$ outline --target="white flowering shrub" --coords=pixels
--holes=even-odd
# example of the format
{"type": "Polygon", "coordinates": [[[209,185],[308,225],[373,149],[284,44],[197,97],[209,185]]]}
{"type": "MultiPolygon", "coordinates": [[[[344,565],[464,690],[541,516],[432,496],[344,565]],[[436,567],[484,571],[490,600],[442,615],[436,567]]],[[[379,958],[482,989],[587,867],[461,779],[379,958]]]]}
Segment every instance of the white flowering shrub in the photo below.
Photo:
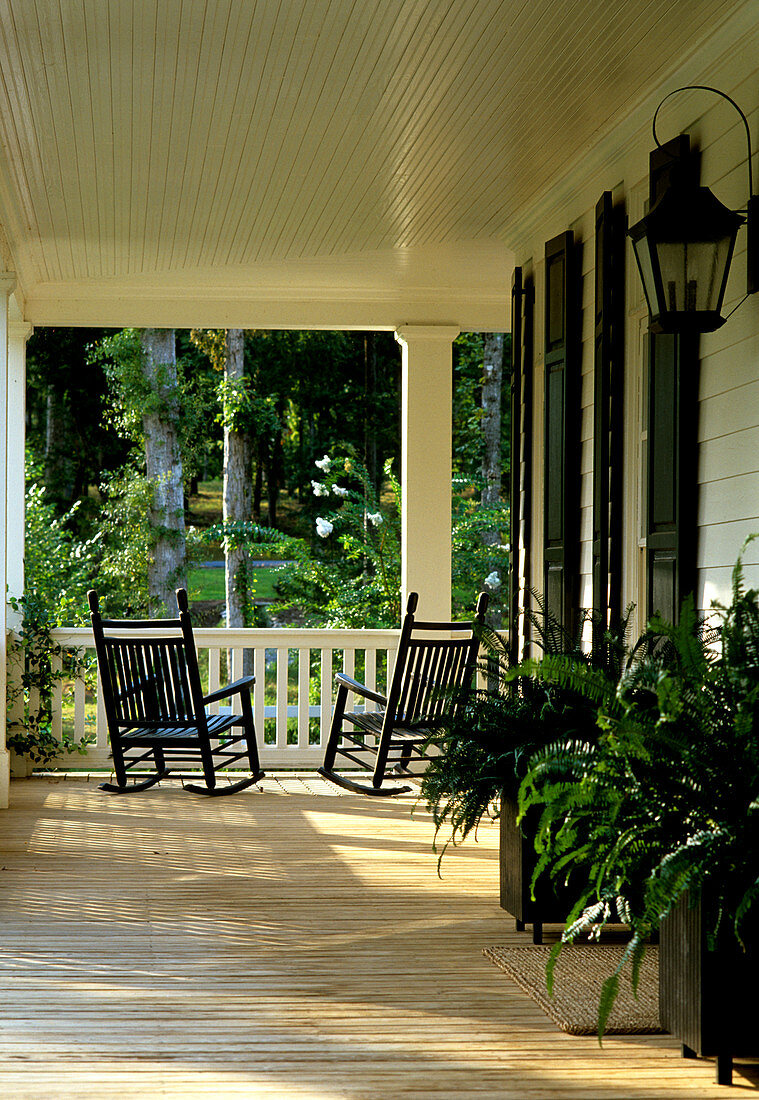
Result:
{"type": "Polygon", "coordinates": [[[285,569],[278,585],[281,596],[278,609],[301,608],[310,623],[335,627],[398,626],[400,617],[400,487],[389,462],[385,464],[382,500],[378,495],[364,465],[352,455],[325,457],[314,464],[323,473],[323,481],[311,481],[314,497],[331,498],[335,508],[315,517],[315,531],[320,541],[312,548],[302,541],[294,563],[285,569]]]}
{"type": "MultiPolygon", "coordinates": [[[[278,585],[281,596],[279,610],[299,607],[311,624],[337,627],[396,626],[400,623],[400,529],[401,491],[390,462],[385,463],[383,492],[378,495],[364,466],[352,454],[321,459],[314,464],[324,473],[324,481],[311,481],[314,496],[334,502],[335,508],[315,517],[316,544],[311,547],[301,540],[294,563],[284,570],[278,585]]],[[[452,492],[452,601],[454,614],[471,614],[478,592],[487,587],[494,609],[501,608],[508,568],[508,546],[505,541],[508,524],[508,509],[504,504],[485,509],[480,502],[479,487],[470,479],[454,478],[452,492]]]]}

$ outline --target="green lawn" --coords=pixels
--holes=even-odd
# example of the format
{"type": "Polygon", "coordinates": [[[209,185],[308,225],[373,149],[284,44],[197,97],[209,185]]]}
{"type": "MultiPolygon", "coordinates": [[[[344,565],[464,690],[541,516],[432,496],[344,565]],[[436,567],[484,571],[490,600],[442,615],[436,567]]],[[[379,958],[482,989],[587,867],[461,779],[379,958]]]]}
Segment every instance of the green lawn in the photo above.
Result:
{"type": "MultiPolygon", "coordinates": [[[[190,601],[200,601],[225,600],[225,570],[221,568],[194,568],[189,571],[188,580],[190,601]]],[[[255,586],[253,598],[271,600],[275,598],[274,588],[278,574],[276,570],[271,568],[258,568],[252,570],[255,586]]]]}

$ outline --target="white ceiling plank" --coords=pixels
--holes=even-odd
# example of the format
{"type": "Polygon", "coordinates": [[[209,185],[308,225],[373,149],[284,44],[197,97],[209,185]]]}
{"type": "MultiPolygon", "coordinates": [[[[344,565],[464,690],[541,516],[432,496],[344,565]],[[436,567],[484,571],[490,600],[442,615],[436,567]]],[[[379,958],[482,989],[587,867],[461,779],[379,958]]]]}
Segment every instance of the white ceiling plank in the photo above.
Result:
{"type": "Polygon", "coordinates": [[[94,241],[88,239],[88,256],[91,272],[106,277],[114,275],[116,270],[115,240],[116,236],[116,180],[113,97],[111,93],[111,69],[109,53],[111,38],[110,9],[94,0],[85,0],[84,17],[88,61],[87,72],[91,112],[92,168],[97,207],[97,235],[94,241]]]}
{"type": "MultiPolygon", "coordinates": [[[[88,42],[87,5],[64,3],[60,6],[61,18],[60,31],[66,78],[59,86],[64,130],[71,135],[64,171],[67,204],[71,210],[70,221],[80,227],[79,258],[75,262],[91,277],[102,274],[102,255],[100,249],[90,245],[107,238],[108,230],[101,222],[101,173],[108,173],[108,146],[99,140],[110,124],[108,118],[96,131],[95,104],[100,102],[101,94],[97,83],[99,75],[96,60],[98,45],[97,39],[88,42]]],[[[94,25],[99,21],[94,14],[94,25]]]]}
{"type": "MultiPolygon", "coordinates": [[[[330,84],[327,97],[328,104],[315,119],[312,128],[312,154],[308,160],[308,172],[301,174],[299,185],[292,196],[291,205],[296,212],[295,233],[286,248],[289,255],[317,254],[324,246],[324,238],[339,215],[339,204],[344,193],[353,189],[365,194],[367,178],[384,163],[378,131],[377,109],[387,94],[387,88],[402,59],[404,40],[418,24],[426,5],[423,0],[401,4],[393,19],[372,19],[371,5],[364,4],[363,17],[352,25],[364,36],[358,41],[354,54],[340,55],[335,67],[341,78],[330,84]],[[375,134],[374,156],[358,151],[368,132],[375,134]]],[[[354,43],[347,30],[341,41],[349,51],[354,43]]]]}
{"type": "Polygon", "coordinates": [[[5,155],[0,158],[0,210],[5,212],[3,230],[10,249],[26,272],[26,278],[34,282],[48,277],[40,235],[40,219],[45,220],[49,228],[53,223],[48,203],[36,210],[27,177],[43,177],[42,162],[28,95],[24,92],[25,75],[12,14],[6,0],[0,0],[0,139],[5,155]]]}
{"type": "MultiPolygon", "coordinates": [[[[52,193],[53,210],[58,210],[54,229],[61,261],[84,275],[88,274],[85,242],[86,236],[82,191],[87,172],[82,170],[84,141],[81,147],[77,137],[72,92],[86,63],[81,55],[75,59],[80,74],[70,72],[74,58],[67,54],[63,18],[74,19],[82,12],[78,5],[58,5],[47,8],[37,3],[41,57],[39,61],[43,80],[39,82],[49,105],[49,137],[56,155],[45,159],[51,168],[46,181],[52,193]]],[[[78,116],[85,127],[87,121],[78,116]]]]}
{"type": "MultiPolygon", "coordinates": [[[[60,278],[63,272],[71,269],[70,244],[66,239],[62,244],[63,255],[59,252],[57,234],[59,229],[66,235],[69,231],[61,181],[60,152],[53,114],[36,5],[29,5],[21,13],[15,7],[8,14],[15,33],[14,41],[7,39],[9,48],[15,45],[15,55],[11,61],[11,69],[19,72],[19,79],[14,83],[13,90],[18,98],[10,102],[10,112],[19,122],[23,119],[27,126],[19,133],[20,159],[15,166],[19,174],[19,186],[26,191],[33,214],[33,223],[37,228],[44,257],[44,266],[47,278],[60,278]]],[[[19,241],[24,236],[24,226],[12,226],[11,237],[19,241]]]]}
{"type": "MultiPolygon", "coordinates": [[[[108,32],[108,52],[103,67],[107,83],[102,92],[104,97],[109,97],[113,126],[110,137],[113,159],[113,241],[111,247],[114,263],[112,276],[129,271],[130,231],[132,215],[132,131],[133,127],[132,104],[132,78],[134,45],[131,10],[121,4],[113,8],[109,7],[108,32]]],[[[107,143],[108,135],[100,139],[107,143]]]]}
{"type": "MultiPolygon", "coordinates": [[[[476,17],[468,20],[465,34],[457,35],[458,56],[454,69],[449,59],[444,91],[434,96],[426,89],[406,88],[394,107],[394,113],[400,116],[401,132],[386,139],[389,159],[388,176],[408,182],[400,195],[387,187],[379,206],[362,212],[364,220],[344,218],[344,224],[354,235],[345,240],[345,247],[350,251],[366,230],[366,219],[380,221],[391,210],[395,225],[398,245],[407,247],[420,242],[426,221],[434,220],[436,197],[446,209],[451,197],[447,184],[451,162],[461,154],[460,143],[452,137],[463,128],[470,134],[477,103],[482,102],[480,83],[485,83],[494,112],[502,93],[498,82],[483,74],[490,73],[493,57],[499,50],[500,37],[495,32],[488,38],[488,32],[497,30],[497,24],[502,15],[502,4],[497,3],[477,8],[476,17]],[[413,117],[406,122],[400,112],[406,95],[415,95],[419,106],[413,117]],[[420,207],[425,210],[425,218],[419,218],[420,207]]],[[[470,187],[483,153],[468,137],[466,153],[467,165],[463,187],[470,187]]],[[[509,79],[504,66],[500,82],[506,88],[509,79]]],[[[459,235],[464,238],[472,235],[467,230],[459,235]]],[[[438,66],[433,66],[430,73],[433,77],[438,66]]]]}
{"type": "Polygon", "coordinates": [[[264,186],[256,218],[251,225],[243,246],[243,257],[249,256],[252,241],[257,241],[261,254],[289,254],[294,225],[300,222],[301,215],[297,195],[305,180],[312,191],[318,188],[318,178],[314,170],[314,157],[320,144],[327,139],[324,131],[319,142],[320,118],[334,118],[335,91],[342,85],[345,75],[344,65],[354,68],[353,58],[365,31],[363,24],[355,18],[347,23],[339,19],[340,0],[331,0],[321,11],[311,8],[310,26],[301,33],[303,55],[299,66],[297,57],[292,58],[294,65],[303,69],[303,79],[290,105],[289,116],[282,117],[272,144],[272,161],[282,166],[280,187],[264,186]]]}
{"type": "MultiPolygon", "coordinates": [[[[240,141],[241,124],[255,90],[248,87],[248,58],[255,55],[258,29],[262,21],[258,17],[260,4],[234,6],[229,10],[219,54],[219,67],[215,86],[211,122],[206,139],[203,173],[203,202],[197,202],[186,237],[196,243],[195,263],[200,262],[218,247],[220,234],[228,221],[231,207],[237,200],[237,189],[232,182],[239,168],[244,151],[240,141]]],[[[172,254],[170,267],[176,261],[172,254]]]]}
{"type": "Polygon", "coordinates": [[[232,262],[240,235],[247,226],[251,184],[256,158],[260,156],[261,108],[268,56],[275,33],[280,5],[269,0],[258,0],[247,34],[240,41],[239,78],[230,87],[229,125],[225,133],[220,161],[222,172],[207,213],[208,219],[203,238],[204,246],[203,254],[213,265],[223,265],[232,262]]]}
{"type": "Polygon", "coordinates": [[[268,189],[279,185],[272,146],[279,128],[292,110],[295,97],[294,79],[288,68],[296,46],[295,42],[306,15],[305,10],[309,5],[302,0],[279,5],[276,21],[269,27],[267,48],[258,84],[258,94],[251,105],[252,124],[247,132],[239,191],[236,196],[233,218],[233,239],[230,243],[229,263],[243,263],[247,255],[245,243],[249,235],[252,221],[258,217],[259,208],[268,189]]]}
{"type": "MultiPolygon", "coordinates": [[[[132,20],[124,28],[131,41],[131,68],[125,83],[131,106],[127,121],[129,128],[129,188],[121,188],[121,196],[129,210],[128,236],[126,243],[127,274],[136,274],[144,270],[146,239],[146,201],[150,180],[150,163],[154,131],[162,120],[154,115],[154,88],[156,57],[154,49],[146,49],[146,42],[155,42],[158,13],[158,0],[140,0],[132,9],[132,20]]],[[[173,64],[173,58],[161,57],[162,65],[173,64]]]]}

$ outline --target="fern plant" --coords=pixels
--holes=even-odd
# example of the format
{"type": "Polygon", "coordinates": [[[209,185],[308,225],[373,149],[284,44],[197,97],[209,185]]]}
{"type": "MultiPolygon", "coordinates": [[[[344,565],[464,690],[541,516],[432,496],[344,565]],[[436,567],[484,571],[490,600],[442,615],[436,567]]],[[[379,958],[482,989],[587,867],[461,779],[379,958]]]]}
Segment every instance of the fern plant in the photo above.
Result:
{"type": "MultiPolygon", "coordinates": [[[[685,894],[694,905],[702,896],[707,903],[708,932],[712,945],[723,935],[734,936],[742,945],[747,921],[759,895],[759,647],[759,592],[745,588],[741,555],[734,568],[731,605],[719,609],[721,622],[716,632],[705,629],[689,599],[684,604],[677,625],[654,619],[650,625],[649,644],[639,649],[612,693],[591,671],[578,676],[577,667],[547,660],[534,670],[536,678],[572,685],[596,705],[599,737],[551,744],[534,755],[520,791],[520,814],[541,811],[535,846],[540,855],[534,878],[546,870],[575,889],[577,901],[562,938],[564,943],[586,933],[596,937],[607,922],[620,920],[630,925],[633,932],[616,972],[604,983],[599,1009],[599,1037],[603,1032],[618,989],[621,970],[631,964],[634,989],[646,941],[685,894]]],[[[549,961],[549,986],[560,943],[549,961]]]]}
{"type": "MultiPolygon", "coordinates": [[[[436,843],[442,829],[450,832],[440,854],[441,860],[448,845],[463,841],[485,817],[498,819],[502,792],[515,798],[531,757],[539,749],[551,743],[593,738],[596,728],[596,708],[592,700],[570,682],[555,682],[546,677],[532,675],[539,663],[531,661],[512,669],[505,643],[497,632],[485,628],[481,634],[485,656],[478,669],[486,686],[473,692],[467,705],[456,714],[442,736],[435,737],[441,754],[431,758],[421,783],[421,794],[433,816],[436,843]]],[[[594,642],[589,652],[583,650],[582,639],[587,624],[593,624],[590,612],[583,613],[577,632],[567,631],[536,592],[532,593],[535,609],[526,612],[535,644],[544,654],[543,662],[564,661],[567,668],[596,672],[605,682],[616,683],[627,653],[626,640],[630,608],[616,631],[592,631],[594,642]]]]}

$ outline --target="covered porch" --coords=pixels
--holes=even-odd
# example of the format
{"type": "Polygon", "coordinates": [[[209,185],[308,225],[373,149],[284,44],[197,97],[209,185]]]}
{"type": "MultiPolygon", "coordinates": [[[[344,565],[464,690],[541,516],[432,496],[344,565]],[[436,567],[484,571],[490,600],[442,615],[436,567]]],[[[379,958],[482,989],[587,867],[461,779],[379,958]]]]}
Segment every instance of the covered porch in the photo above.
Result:
{"type": "MultiPolygon", "coordinates": [[[[420,591],[425,615],[446,618],[450,590],[451,346],[457,332],[508,328],[513,271],[516,303],[537,304],[522,325],[523,376],[534,388],[518,443],[523,526],[513,557],[523,581],[545,578],[544,484],[548,477],[545,405],[550,310],[546,244],[571,234],[576,278],[572,298],[577,439],[571,548],[577,605],[590,606],[594,575],[593,480],[597,201],[606,192],[636,221],[647,202],[651,116],[666,92],[694,81],[727,88],[756,120],[756,12],[749,0],[610,0],[480,0],[248,4],[225,0],[185,0],[176,19],[158,2],[4,0],[0,52],[0,447],[0,582],[12,597],[24,592],[24,344],[35,325],[371,329],[394,331],[402,347],[403,587],[420,591]]],[[[634,1100],[723,1096],[708,1060],[683,1060],[674,1037],[574,1038],[562,1033],[482,955],[483,948],[515,939],[512,920],[498,908],[497,832],[448,854],[439,880],[429,817],[409,799],[383,804],[327,791],[310,780],[269,781],[234,798],[199,802],[169,783],[141,798],[108,799],[84,776],[9,782],[4,722],[7,633],[17,622],[4,602],[0,647],[0,808],[0,911],[3,951],[0,1087],[13,1097],[303,1097],[307,1100],[426,1097],[634,1100]]],[[[722,595],[740,538],[757,527],[756,298],[723,334],[704,338],[701,429],[690,471],[702,484],[697,561],[699,607],[722,595]]],[[[333,653],[392,653],[394,640],[218,633],[205,641],[217,676],[219,649],[254,647],[262,671],[266,649],[299,650],[297,691],[289,692],[287,660],[277,660],[276,702],[257,696],[257,727],[275,726],[262,758],[267,770],[318,764],[330,702],[333,653]],[[323,671],[318,708],[309,695],[309,656],[318,650],[323,671]]],[[[626,374],[621,446],[625,472],[618,535],[624,546],[621,593],[646,613],[647,576],[646,476],[648,314],[628,250],[621,321],[626,374]]],[[[684,100],[667,133],[689,127],[703,154],[704,175],[735,208],[745,201],[744,148],[734,121],[684,100]]],[[[758,1070],[738,1064],[735,1083],[756,1090],[758,1070]]],[[[88,720],[84,683],[75,688],[75,722],[88,720]]],[[[102,722],[91,766],[108,766],[102,722]]],[[[69,632],[64,641],[87,646],[90,634],[69,632]]]]}
{"type": "MultiPolygon", "coordinates": [[[[607,1037],[606,1042],[561,1033],[525,995],[482,955],[483,948],[520,939],[498,904],[497,828],[481,830],[479,840],[447,853],[438,879],[431,820],[411,796],[383,803],[337,793],[313,778],[270,779],[231,800],[197,800],[168,783],[142,797],[109,799],[84,779],[33,779],[14,783],[13,813],[0,815],[0,917],[3,927],[2,1026],[0,1030],[0,1089],[19,1100],[55,1097],[301,1097],[313,1100],[417,1097],[516,1100],[645,1100],[723,1096],[709,1060],[682,1061],[678,1041],[667,1036],[607,1037]]],[[[735,1084],[756,1088],[757,1067],[737,1066],[735,1084]]]]}

